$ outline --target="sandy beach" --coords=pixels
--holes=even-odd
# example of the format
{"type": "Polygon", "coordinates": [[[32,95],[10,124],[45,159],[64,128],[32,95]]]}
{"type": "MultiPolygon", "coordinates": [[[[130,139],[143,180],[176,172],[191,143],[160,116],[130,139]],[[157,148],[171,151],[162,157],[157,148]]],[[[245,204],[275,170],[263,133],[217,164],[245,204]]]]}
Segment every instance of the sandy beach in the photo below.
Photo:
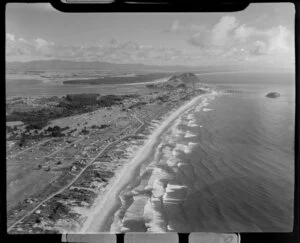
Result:
{"type": "Polygon", "coordinates": [[[203,97],[203,94],[194,98],[190,101],[179,108],[163,121],[155,130],[149,137],[144,146],[139,150],[131,161],[123,167],[123,169],[117,174],[116,179],[112,181],[112,184],[108,186],[108,189],[104,197],[99,204],[94,207],[92,207],[93,211],[89,213],[89,218],[85,222],[80,230],[81,233],[100,232],[109,231],[107,227],[107,223],[112,217],[114,212],[120,203],[119,197],[121,190],[125,188],[129,184],[134,182],[133,178],[135,174],[143,163],[148,157],[154,148],[156,144],[159,137],[162,133],[168,126],[174,120],[185,111],[198,103],[203,97]]]}

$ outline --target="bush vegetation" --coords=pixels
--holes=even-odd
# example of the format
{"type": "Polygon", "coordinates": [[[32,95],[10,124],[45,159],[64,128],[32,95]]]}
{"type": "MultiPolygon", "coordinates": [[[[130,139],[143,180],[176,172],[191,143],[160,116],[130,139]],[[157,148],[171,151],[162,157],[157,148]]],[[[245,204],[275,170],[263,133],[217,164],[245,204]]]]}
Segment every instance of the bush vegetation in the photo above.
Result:
{"type": "Polygon", "coordinates": [[[28,130],[35,129],[39,130],[44,127],[52,120],[60,118],[74,115],[81,114],[93,111],[98,108],[105,107],[109,107],[113,105],[120,104],[124,99],[131,98],[135,97],[137,95],[125,95],[121,96],[113,95],[100,96],[99,94],[69,94],[59,99],[57,107],[47,107],[32,109],[28,111],[13,111],[7,115],[6,120],[9,121],[22,121],[26,126],[28,130]]]}

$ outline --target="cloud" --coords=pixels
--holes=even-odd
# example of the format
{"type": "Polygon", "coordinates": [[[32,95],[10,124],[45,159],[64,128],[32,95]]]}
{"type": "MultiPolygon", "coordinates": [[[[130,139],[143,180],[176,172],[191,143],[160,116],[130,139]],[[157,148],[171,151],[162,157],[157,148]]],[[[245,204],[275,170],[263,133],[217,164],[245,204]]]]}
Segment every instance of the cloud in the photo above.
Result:
{"type": "Polygon", "coordinates": [[[228,50],[234,50],[231,48],[242,48],[247,51],[249,55],[289,54],[294,53],[292,33],[286,26],[279,25],[268,29],[262,29],[244,24],[240,24],[234,16],[223,16],[218,22],[209,29],[208,27],[194,33],[188,40],[191,45],[204,49],[205,48],[217,48],[219,52],[228,53],[228,50]]]}
{"type": "Polygon", "coordinates": [[[178,20],[174,20],[171,26],[170,30],[171,32],[175,32],[179,30],[180,30],[181,27],[178,20]]]}
{"type": "Polygon", "coordinates": [[[241,23],[233,16],[223,16],[214,26],[206,26],[202,30],[194,32],[187,40],[188,43],[193,46],[202,51],[202,55],[205,60],[215,60],[216,63],[246,63],[256,65],[268,65],[282,67],[292,67],[295,61],[294,48],[294,36],[293,32],[283,25],[274,26],[269,28],[261,28],[256,26],[248,25],[241,23]]]}
{"type": "Polygon", "coordinates": [[[38,49],[46,47],[54,43],[50,43],[43,39],[39,38],[35,39],[34,41],[36,45],[37,50],[38,49]]]}
{"type": "Polygon", "coordinates": [[[257,38],[259,39],[255,41],[254,46],[254,51],[251,52],[254,54],[283,54],[292,53],[294,49],[293,46],[292,42],[293,41],[289,42],[289,38],[293,36],[291,32],[287,27],[280,25],[279,26],[271,28],[267,30],[263,31],[253,28],[246,28],[249,30],[244,32],[245,41],[247,39],[253,38],[257,38]]]}
{"type": "Polygon", "coordinates": [[[202,31],[206,29],[206,27],[205,25],[187,24],[183,24],[178,21],[179,20],[174,20],[171,25],[167,30],[166,28],[166,32],[189,32],[202,31]]]}
{"type": "Polygon", "coordinates": [[[225,64],[258,63],[272,63],[278,65],[280,63],[286,65],[293,62],[294,55],[292,55],[294,50],[289,41],[293,34],[284,26],[279,26],[264,30],[253,27],[240,24],[235,18],[224,17],[210,29],[205,27],[200,31],[195,32],[188,42],[194,47],[187,50],[167,47],[159,47],[142,45],[133,41],[121,42],[115,39],[111,39],[106,43],[102,43],[98,45],[61,45],[39,37],[32,39],[27,39],[17,36],[12,33],[6,33],[6,61],[20,61],[43,60],[55,59],[81,61],[102,61],[120,63],[136,63],[164,65],[208,65],[225,64]]]}
{"type": "Polygon", "coordinates": [[[281,25],[276,28],[275,33],[274,35],[270,37],[269,42],[269,52],[272,53],[277,52],[282,53],[286,53],[291,51],[291,48],[289,44],[288,43],[288,38],[291,36],[291,32],[287,29],[287,27],[281,25]]]}
{"type": "Polygon", "coordinates": [[[165,64],[170,61],[177,64],[185,61],[191,61],[190,57],[193,54],[173,48],[148,46],[142,45],[132,41],[124,42],[119,42],[113,38],[105,44],[84,46],[82,45],[73,45],[67,46],[56,44],[40,38],[28,40],[21,38],[16,38],[13,34],[9,34],[5,37],[9,40],[14,39],[14,42],[7,42],[6,49],[6,57],[8,61],[25,60],[37,60],[58,59],[82,61],[103,61],[121,63],[135,63],[156,64],[163,63],[165,64]]]}
{"type": "Polygon", "coordinates": [[[241,42],[246,42],[247,39],[251,36],[260,33],[260,31],[255,28],[251,27],[249,27],[244,24],[235,29],[234,36],[234,38],[240,41],[241,42]]]}
{"type": "Polygon", "coordinates": [[[233,31],[238,25],[238,23],[235,17],[231,16],[223,16],[218,23],[217,23],[211,28],[203,28],[199,31],[194,34],[193,35],[189,40],[189,43],[196,46],[204,47],[215,46],[219,47],[220,46],[224,46],[228,45],[231,40],[231,36],[233,31]]]}
{"type": "Polygon", "coordinates": [[[267,44],[265,42],[261,41],[259,41],[259,40],[255,42],[253,46],[254,47],[250,49],[250,53],[253,55],[263,55],[267,53],[268,52],[267,48],[267,44]]]}
{"type": "Polygon", "coordinates": [[[16,57],[50,57],[53,53],[58,52],[57,46],[54,46],[54,43],[52,43],[40,38],[37,38],[32,40],[28,40],[21,38],[16,38],[14,34],[6,33],[6,57],[9,58],[13,56],[16,57]]]}
{"type": "Polygon", "coordinates": [[[211,37],[212,45],[218,46],[222,46],[227,45],[230,40],[230,36],[232,32],[238,25],[238,23],[235,17],[231,16],[225,16],[220,19],[220,20],[213,28],[211,32],[211,37]]]}
{"type": "Polygon", "coordinates": [[[6,34],[6,40],[11,41],[15,41],[15,36],[13,34],[7,33],[6,34]]]}

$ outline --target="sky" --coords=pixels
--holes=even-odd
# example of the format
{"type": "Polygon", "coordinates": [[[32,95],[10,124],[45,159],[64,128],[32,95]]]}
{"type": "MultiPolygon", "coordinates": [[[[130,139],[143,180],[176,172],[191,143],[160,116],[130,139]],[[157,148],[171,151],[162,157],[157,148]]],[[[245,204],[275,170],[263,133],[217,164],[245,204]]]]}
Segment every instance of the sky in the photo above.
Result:
{"type": "Polygon", "coordinates": [[[193,66],[222,65],[248,65],[272,67],[294,67],[294,23],[295,11],[293,3],[286,3],[252,4],[245,10],[237,12],[211,13],[64,13],[54,9],[49,3],[7,3],[6,8],[6,61],[23,61],[59,59],[63,60],[86,61],[101,61],[117,63],[137,63],[161,65],[189,65],[193,66]]]}

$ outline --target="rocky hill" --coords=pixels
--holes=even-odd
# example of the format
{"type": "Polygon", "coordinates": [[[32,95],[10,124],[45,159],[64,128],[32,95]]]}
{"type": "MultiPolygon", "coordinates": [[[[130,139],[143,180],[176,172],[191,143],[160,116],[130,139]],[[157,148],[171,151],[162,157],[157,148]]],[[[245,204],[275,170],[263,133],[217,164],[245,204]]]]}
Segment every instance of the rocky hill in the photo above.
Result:
{"type": "Polygon", "coordinates": [[[195,74],[188,72],[189,73],[184,73],[172,76],[165,82],[157,84],[150,84],[145,87],[151,88],[168,89],[182,88],[186,88],[190,87],[190,88],[194,87],[195,84],[200,82],[200,80],[195,74]]]}
{"type": "Polygon", "coordinates": [[[266,97],[269,98],[276,98],[280,97],[280,94],[277,92],[271,92],[267,94],[266,97]]]}

